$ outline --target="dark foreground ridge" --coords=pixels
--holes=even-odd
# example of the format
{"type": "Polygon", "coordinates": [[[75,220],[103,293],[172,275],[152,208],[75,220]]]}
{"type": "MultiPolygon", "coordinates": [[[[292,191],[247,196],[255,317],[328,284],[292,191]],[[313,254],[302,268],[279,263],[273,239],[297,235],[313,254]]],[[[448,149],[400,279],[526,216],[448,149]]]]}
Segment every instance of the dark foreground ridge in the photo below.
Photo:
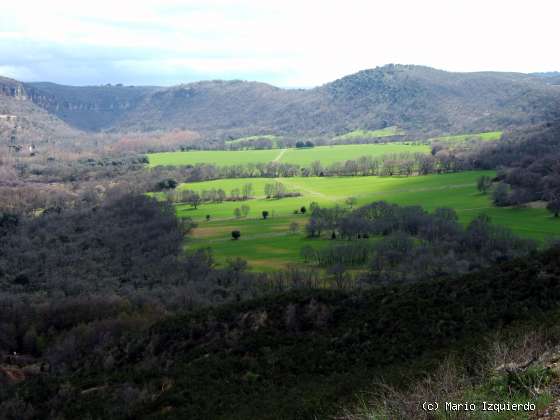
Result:
{"type": "Polygon", "coordinates": [[[392,383],[410,379],[416,372],[434,365],[451,349],[467,349],[480,346],[483,337],[495,330],[514,326],[521,322],[551,322],[560,301],[560,249],[554,248],[544,253],[518,259],[478,273],[448,280],[420,282],[412,285],[380,287],[366,291],[300,290],[247,302],[202,310],[179,316],[173,316],[156,324],[146,333],[124,336],[119,345],[106,348],[103,354],[91,354],[63,375],[38,375],[11,388],[5,399],[15,398],[26,407],[32,407],[38,418],[89,418],[305,419],[335,414],[342,405],[381,376],[392,383]]]}

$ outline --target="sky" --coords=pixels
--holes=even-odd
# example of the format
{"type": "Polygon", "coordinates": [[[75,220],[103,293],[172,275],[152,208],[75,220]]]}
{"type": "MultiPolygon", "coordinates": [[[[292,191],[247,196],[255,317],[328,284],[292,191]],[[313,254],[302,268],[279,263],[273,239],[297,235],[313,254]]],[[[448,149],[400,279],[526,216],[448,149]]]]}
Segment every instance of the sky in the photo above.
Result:
{"type": "Polygon", "coordinates": [[[316,86],[358,71],[390,63],[425,65],[451,71],[480,71],[484,70],[530,72],[560,70],[560,57],[558,53],[560,2],[556,0],[347,0],[340,1],[290,0],[196,0],[186,1],[164,0],[35,0],[5,0],[0,7],[0,75],[26,81],[46,81],[74,85],[122,84],[131,85],[170,85],[208,79],[231,79],[256,80],[284,87],[307,87],[316,86]]]}

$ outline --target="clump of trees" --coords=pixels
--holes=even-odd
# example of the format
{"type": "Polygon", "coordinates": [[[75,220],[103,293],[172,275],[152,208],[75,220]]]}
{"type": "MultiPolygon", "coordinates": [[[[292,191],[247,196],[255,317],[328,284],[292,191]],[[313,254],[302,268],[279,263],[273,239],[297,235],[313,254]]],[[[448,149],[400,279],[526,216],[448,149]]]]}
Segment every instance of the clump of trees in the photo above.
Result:
{"type": "Polygon", "coordinates": [[[235,208],[234,210],[234,214],[235,218],[247,217],[250,211],[250,207],[246,205],[242,205],[241,208],[235,208]]]}
{"type": "Polygon", "coordinates": [[[536,244],[532,241],[518,238],[505,228],[491,224],[487,216],[481,215],[464,228],[460,223],[454,209],[440,208],[429,214],[418,206],[403,207],[379,201],[352,211],[340,208],[324,209],[315,205],[306,229],[309,236],[320,236],[327,230],[332,239],[339,239],[329,246],[319,249],[304,247],[301,252],[305,261],[324,266],[339,264],[346,266],[359,265],[369,265],[369,272],[361,278],[367,282],[417,281],[426,278],[436,278],[456,274],[462,274],[522,255],[526,255],[536,249],[536,244]],[[372,236],[378,238],[374,242],[368,241],[372,236]]]}
{"type": "Polygon", "coordinates": [[[301,193],[298,192],[288,191],[285,185],[280,182],[275,182],[273,183],[269,183],[265,184],[264,189],[264,193],[267,199],[273,198],[275,199],[279,199],[287,197],[294,197],[301,196],[301,193]]]}
{"type": "Polygon", "coordinates": [[[188,203],[196,209],[201,203],[220,203],[224,201],[245,201],[253,198],[253,183],[246,183],[240,188],[233,188],[228,196],[223,189],[217,189],[203,190],[199,192],[188,189],[175,190],[167,192],[165,196],[168,201],[176,203],[188,203]]]}
{"type": "Polygon", "coordinates": [[[175,189],[178,184],[176,180],[172,179],[166,179],[159,181],[156,186],[160,190],[164,190],[175,189]]]}

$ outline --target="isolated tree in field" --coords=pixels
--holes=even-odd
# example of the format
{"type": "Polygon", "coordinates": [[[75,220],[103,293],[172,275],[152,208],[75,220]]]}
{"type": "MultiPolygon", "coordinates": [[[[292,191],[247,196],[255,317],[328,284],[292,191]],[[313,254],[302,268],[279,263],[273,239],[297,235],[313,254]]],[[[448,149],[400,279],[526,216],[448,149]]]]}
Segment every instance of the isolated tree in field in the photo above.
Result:
{"type": "Polygon", "coordinates": [[[240,238],[241,234],[239,230],[235,230],[231,232],[232,239],[234,240],[238,240],[240,238]]]}
{"type": "Polygon", "coordinates": [[[345,202],[351,209],[357,202],[357,198],[355,197],[348,197],[345,201],[345,202]]]}
{"type": "Polygon", "coordinates": [[[491,186],[491,181],[490,177],[486,176],[482,176],[477,179],[477,190],[483,194],[486,194],[488,190],[491,186]]]}
{"type": "Polygon", "coordinates": [[[234,210],[234,214],[235,218],[241,218],[242,213],[240,209],[241,208],[235,208],[234,210]]]}
{"type": "Polygon", "coordinates": [[[196,192],[191,192],[193,193],[189,195],[187,202],[195,209],[197,209],[198,206],[201,202],[201,196],[196,192]]]}
{"type": "Polygon", "coordinates": [[[246,200],[250,198],[252,194],[253,188],[253,187],[252,183],[248,183],[244,184],[242,189],[243,199],[246,200]]]}
{"type": "Polygon", "coordinates": [[[212,217],[208,214],[204,217],[206,217],[206,221],[209,222],[211,218],[212,217]]]}
{"type": "Polygon", "coordinates": [[[307,210],[305,206],[303,206],[300,208],[300,212],[303,214],[305,214],[307,210]]]}
{"type": "Polygon", "coordinates": [[[290,224],[289,229],[290,233],[294,234],[298,232],[299,230],[299,224],[295,221],[290,224]]]}
{"type": "Polygon", "coordinates": [[[547,209],[553,214],[555,218],[558,218],[560,214],[560,199],[556,199],[551,201],[547,204],[547,209]]]}
{"type": "Polygon", "coordinates": [[[267,219],[269,215],[269,212],[265,210],[263,212],[262,210],[262,215],[263,219],[267,219]]]}
{"type": "Polygon", "coordinates": [[[248,213],[249,215],[250,207],[246,205],[242,205],[241,208],[241,212],[243,216],[243,217],[247,217],[248,213]]]}

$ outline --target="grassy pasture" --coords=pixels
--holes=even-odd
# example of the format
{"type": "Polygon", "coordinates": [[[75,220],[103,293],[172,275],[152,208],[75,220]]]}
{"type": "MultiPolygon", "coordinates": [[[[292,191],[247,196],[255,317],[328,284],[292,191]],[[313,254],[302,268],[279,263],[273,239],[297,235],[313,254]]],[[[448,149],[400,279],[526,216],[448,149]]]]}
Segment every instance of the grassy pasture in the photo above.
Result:
{"type": "Polygon", "coordinates": [[[491,132],[487,132],[471,134],[466,134],[443,136],[430,139],[430,141],[456,142],[463,142],[469,139],[474,139],[484,141],[496,141],[501,139],[503,132],[501,131],[493,131],[491,132]]]}
{"type": "Polygon", "coordinates": [[[473,171],[462,173],[416,177],[324,177],[265,179],[261,178],[247,179],[230,179],[184,184],[179,187],[201,191],[206,189],[219,188],[229,191],[248,182],[252,183],[255,197],[244,202],[226,202],[218,204],[203,204],[196,210],[187,205],[177,205],[178,217],[192,217],[198,224],[186,248],[211,247],[218,262],[222,263],[228,258],[239,256],[247,259],[253,269],[264,271],[271,270],[293,263],[302,262],[299,254],[301,247],[308,244],[314,247],[326,246],[330,239],[307,239],[303,232],[308,215],[294,214],[293,211],[314,201],[324,206],[343,205],[346,197],[355,196],[358,200],[358,206],[378,200],[383,200],[403,205],[420,205],[430,212],[438,207],[453,207],[463,223],[467,223],[481,213],[489,215],[495,223],[509,228],[520,236],[531,238],[541,242],[552,237],[560,237],[560,221],[556,220],[543,208],[497,208],[492,206],[490,196],[480,194],[476,189],[476,179],[483,174],[494,175],[487,171],[473,171]],[[293,191],[299,191],[303,196],[274,200],[264,198],[264,183],[280,181],[293,191]],[[251,207],[247,218],[234,219],[233,210],[243,204],[251,207]],[[297,222],[301,230],[297,233],[291,233],[288,228],[292,222],[297,222]],[[242,237],[237,241],[231,240],[231,230],[240,230],[242,237]],[[261,214],[264,209],[270,213],[268,220],[263,220],[261,214]],[[211,214],[211,220],[207,223],[204,217],[211,214]]]}
{"type": "Polygon", "coordinates": [[[267,163],[273,161],[295,164],[306,166],[318,159],[324,165],[356,158],[367,155],[375,157],[387,154],[408,152],[413,153],[429,153],[430,149],[428,145],[416,145],[400,143],[388,143],[387,144],[337,145],[297,149],[293,148],[287,149],[254,150],[234,151],[196,151],[153,153],[148,155],[150,166],[172,166],[193,165],[201,163],[214,164],[220,166],[227,166],[237,164],[260,163],[267,163]]]}
{"type": "Polygon", "coordinates": [[[279,150],[274,149],[268,150],[230,151],[198,151],[153,153],[148,155],[150,166],[178,166],[193,165],[202,163],[213,164],[219,166],[227,166],[235,164],[264,163],[274,160],[279,155],[279,150]]]}

